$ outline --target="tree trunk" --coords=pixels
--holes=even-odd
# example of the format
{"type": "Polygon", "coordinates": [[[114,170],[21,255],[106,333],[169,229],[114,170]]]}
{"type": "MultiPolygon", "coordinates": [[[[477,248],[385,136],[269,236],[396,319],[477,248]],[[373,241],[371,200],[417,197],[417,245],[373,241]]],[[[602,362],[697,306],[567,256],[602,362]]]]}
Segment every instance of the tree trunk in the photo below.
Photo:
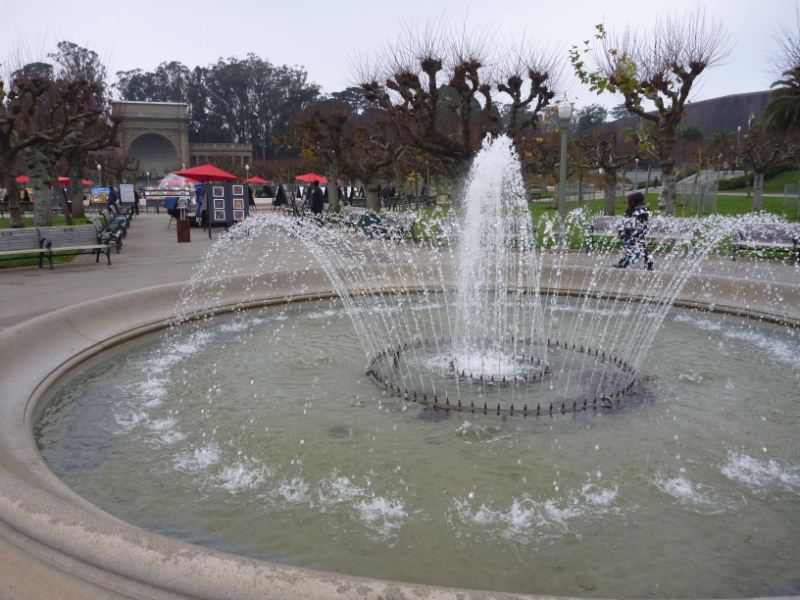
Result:
{"type": "Polygon", "coordinates": [[[83,188],[82,182],[83,180],[83,157],[80,155],[70,157],[68,169],[68,175],[70,179],[72,202],[72,217],[85,217],[84,207],[83,188]]]}
{"type": "Polygon", "coordinates": [[[0,183],[3,183],[6,190],[7,198],[9,202],[9,208],[10,226],[13,228],[21,228],[25,226],[22,212],[19,203],[19,187],[16,181],[15,170],[13,166],[13,162],[0,161],[0,183]]]}
{"type": "Polygon", "coordinates": [[[366,208],[377,212],[380,207],[380,200],[379,198],[380,186],[373,183],[365,183],[366,201],[366,208]]]}
{"type": "Polygon", "coordinates": [[[578,185],[578,199],[579,205],[582,205],[584,200],[584,190],[583,183],[584,177],[582,171],[579,176],[578,185]]]}
{"type": "Polygon", "coordinates": [[[648,165],[647,178],[644,192],[645,196],[648,192],[651,180],[652,162],[648,162],[648,165]]]}
{"type": "Polygon", "coordinates": [[[339,213],[341,210],[341,205],[339,195],[339,190],[337,181],[338,177],[338,169],[335,161],[330,161],[327,166],[326,176],[328,180],[328,192],[330,208],[331,212],[339,213]]]}
{"type": "Polygon", "coordinates": [[[659,209],[666,215],[674,216],[675,212],[676,180],[676,174],[674,168],[675,165],[674,160],[668,159],[661,162],[662,174],[662,191],[659,200],[659,209]]]}
{"type": "Polygon", "coordinates": [[[762,200],[764,180],[765,175],[763,171],[754,171],[753,195],[752,210],[754,212],[761,212],[762,208],[762,200]]]}
{"type": "Polygon", "coordinates": [[[617,180],[616,171],[610,171],[606,168],[605,173],[605,182],[604,205],[604,214],[610,216],[615,215],[616,190],[617,180]]]}
{"type": "Polygon", "coordinates": [[[48,226],[52,224],[50,205],[51,199],[50,189],[46,182],[52,180],[52,166],[46,156],[44,146],[34,146],[26,153],[25,160],[34,195],[34,213],[36,226],[48,226]]]}

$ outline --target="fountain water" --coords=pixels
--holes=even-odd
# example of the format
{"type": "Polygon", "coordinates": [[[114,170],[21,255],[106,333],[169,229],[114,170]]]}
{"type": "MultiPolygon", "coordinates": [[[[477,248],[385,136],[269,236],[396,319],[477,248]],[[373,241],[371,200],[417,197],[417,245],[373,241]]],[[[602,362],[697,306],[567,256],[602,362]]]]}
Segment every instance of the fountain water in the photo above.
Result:
{"type": "MultiPolygon", "coordinates": [[[[697,220],[699,235],[684,244],[686,220],[655,219],[662,231],[675,231],[654,249],[655,269],[612,269],[617,248],[602,245],[589,253],[569,250],[555,218],[543,218],[535,230],[527,214],[516,158],[507,139],[486,144],[473,167],[462,204],[464,223],[455,225],[452,215],[435,215],[418,224],[419,243],[370,238],[360,231],[257,213],[216,242],[182,295],[179,321],[162,339],[145,342],[77,375],[49,405],[36,429],[45,459],[68,484],[107,511],[147,529],[227,551],[347,573],[405,581],[552,594],[609,597],[698,597],[794,593],[800,522],[800,464],[796,446],[797,331],[735,318],[669,310],[685,285],[738,222],[730,219],[697,220]],[[229,287],[237,287],[240,304],[227,317],[209,314],[229,297],[229,287]],[[340,299],[302,302],[333,286],[340,299]],[[279,305],[252,309],[269,294],[279,305]],[[597,569],[597,559],[612,552],[608,568],[597,569]]],[[[572,243],[584,234],[590,214],[574,210],[565,223],[572,243]]],[[[704,298],[696,276],[694,297],[704,298]]]]}

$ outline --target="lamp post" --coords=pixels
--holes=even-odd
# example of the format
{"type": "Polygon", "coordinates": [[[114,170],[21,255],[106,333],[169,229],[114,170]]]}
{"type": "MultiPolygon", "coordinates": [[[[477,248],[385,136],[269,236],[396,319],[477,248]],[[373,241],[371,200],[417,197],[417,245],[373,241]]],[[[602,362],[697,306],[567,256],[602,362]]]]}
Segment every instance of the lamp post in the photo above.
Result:
{"type": "Polygon", "coordinates": [[[247,183],[247,181],[249,178],[249,172],[250,168],[249,164],[245,164],[245,170],[246,174],[245,183],[247,183]]]}
{"type": "Polygon", "coordinates": [[[634,186],[634,190],[638,190],[638,167],[639,161],[638,157],[636,158],[635,159],[635,167],[634,186]]]}
{"type": "Polygon", "coordinates": [[[98,174],[98,184],[101,188],[102,186],[102,167],[100,163],[98,162],[96,166],[98,174]]]}
{"type": "Polygon", "coordinates": [[[150,185],[150,178],[151,174],[150,171],[146,171],[147,182],[147,186],[149,189],[150,185]]]}
{"type": "Polygon", "coordinates": [[[558,106],[558,114],[560,126],[561,136],[560,165],[559,170],[559,193],[558,206],[559,220],[563,231],[564,226],[566,207],[566,178],[567,156],[567,139],[569,131],[572,112],[572,105],[565,99],[558,106]]]}

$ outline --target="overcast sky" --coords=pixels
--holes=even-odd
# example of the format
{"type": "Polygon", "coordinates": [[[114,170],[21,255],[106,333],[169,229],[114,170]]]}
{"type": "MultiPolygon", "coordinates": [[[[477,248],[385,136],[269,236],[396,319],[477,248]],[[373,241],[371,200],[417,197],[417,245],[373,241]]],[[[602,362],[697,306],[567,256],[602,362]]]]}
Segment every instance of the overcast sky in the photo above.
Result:
{"type": "Polygon", "coordinates": [[[471,29],[489,31],[496,40],[531,40],[558,51],[564,58],[563,87],[579,107],[595,101],[609,107],[621,101],[611,96],[592,96],[574,79],[567,63],[567,49],[592,35],[596,23],[604,22],[611,31],[630,25],[644,32],[669,11],[684,13],[703,6],[708,16],[719,17],[731,38],[732,50],[725,64],[703,74],[692,97],[694,101],[736,93],[764,90],[777,78],[770,61],[779,50],[775,37],[785,25],[797,32],[796,0],[674,0],[665,3],[646,0],[490,0],[457,2],[445,0],[342,0],[297,1],[195,0],[176,2],[169,0],[0,0],[0,62],[6,62],[20,50],[27,59],[39,58],[53,50],[58,40],[68,39],[98,52],[112,73],[137,68],[152,70],[162,61],[177,60],[189,66],[206,65],[221,57],[242,57],[250,51],[276,64],[300,65],[307,69],[310,81],[320,84],[327,94],[354,84],[353,62],[358,55],[371,56],[400,35],[404,29],[442,18],[471,29]]]}

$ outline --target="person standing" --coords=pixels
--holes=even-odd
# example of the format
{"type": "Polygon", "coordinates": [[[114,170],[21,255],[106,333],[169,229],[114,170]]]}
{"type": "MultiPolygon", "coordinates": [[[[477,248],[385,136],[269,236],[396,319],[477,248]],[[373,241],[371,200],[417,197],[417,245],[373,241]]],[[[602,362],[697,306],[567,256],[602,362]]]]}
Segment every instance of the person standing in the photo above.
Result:
{"type": "Polygon", "coordinates": [[[323,212],[324,202],[324,197],[318,180],[314,180],[310,192],[310,202],[311,210],[314,215],[318,215],[323,212]]]}

